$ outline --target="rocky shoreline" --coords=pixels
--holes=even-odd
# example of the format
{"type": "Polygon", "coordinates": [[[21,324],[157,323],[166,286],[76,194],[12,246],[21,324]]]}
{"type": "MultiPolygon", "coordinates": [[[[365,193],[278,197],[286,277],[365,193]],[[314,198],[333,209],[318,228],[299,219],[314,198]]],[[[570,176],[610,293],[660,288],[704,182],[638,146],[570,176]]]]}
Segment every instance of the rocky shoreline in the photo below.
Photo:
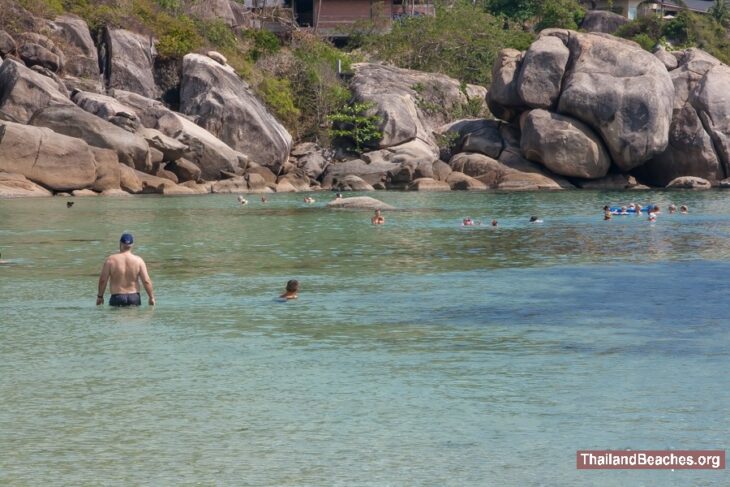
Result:
{"type": "Polygon", "coordinates": [[[16,197],[148,194],[177,195],[335,190],[340,191],[404,190],[423,191],[516,191],[584,189],[646,189],[653,187],[701,189],[730,186],[730,100],[724,96],[730,86],[730,68],[699,49],[649,54],[634,43],[605,34],[550,29],[543,32],[527,51],[503,50],[494,65],[491,90],[439,75],[371,63],[354,64],[350,87],[354,100],[370,103],[381,121],[382,138],[377,146],[357,157],[312,143],[293,144],[293,138],[219,52],[186,54],[172,76],[180,100],[176,106],[166,105],[158,71],[155,39],[122,29],[105,28],[95,41],[83,19],[65,14],[52,21],[37,18],[33,31],[14,37],[0,30],[0,197],[16,197]],[[455,115],[488,110],[497,118],[453,119],[455,115]]]}

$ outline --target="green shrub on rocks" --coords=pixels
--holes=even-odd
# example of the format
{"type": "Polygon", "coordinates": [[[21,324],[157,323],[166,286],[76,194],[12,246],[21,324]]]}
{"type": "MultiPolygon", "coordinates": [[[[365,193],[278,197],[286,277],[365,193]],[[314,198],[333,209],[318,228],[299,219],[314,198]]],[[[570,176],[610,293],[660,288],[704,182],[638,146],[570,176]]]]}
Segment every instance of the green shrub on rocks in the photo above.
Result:
{"type": "Polygon", "coordinates": [[[643,48],[650,50],[657,44],[666,45],[670,48],[680,49],[692,47],[699,47],[725,63],[730,63],[730,36],[726,28],[712,15],[701,15],[686,11],[682,11],[673,19],[665,20],[655,16],[648,16],[640,18],[622,26],[616,33],[616,35],[638,42],[643,48]]]}
{"type": "Polygon", "coordinates": [[[264,78],[258,87],[258,91],[267,105],[282,122],[287,127],[296,127],[301,114],[300,110],[296,107],[290,81],[287,79],[281,79],[280,78],[264,78]]]}
{"type": "Polygon", "coordinates": [[[355,103],[345,105],[339,110],[328,117],[331,124],[330,132],[333,138],[343,141],[347,146],[347,148],[358,154],[362,154],[366,147],[371,147],[381,140],[383,135],[379,127],[382,121],[379,116],[370,113],[374,105],[371,103],[355,103]]]}
{"type": "Polygon", "coordinates": [[[373,57],[393,64],[400,67],[430,72],[439,72],[465,82],[487,86],[491,81],[491,68],[498,52],[507,47],[523,50],[528,48],[534,36],[520,28],[505,26],[505,22],[486,11],[481,3],[461,0],[448,8],[440,6],[435,17],[423,16],[406,18],[394,23],[390,32],[383,34],[373,34],[362,40],[363,49],[373,57]]]}

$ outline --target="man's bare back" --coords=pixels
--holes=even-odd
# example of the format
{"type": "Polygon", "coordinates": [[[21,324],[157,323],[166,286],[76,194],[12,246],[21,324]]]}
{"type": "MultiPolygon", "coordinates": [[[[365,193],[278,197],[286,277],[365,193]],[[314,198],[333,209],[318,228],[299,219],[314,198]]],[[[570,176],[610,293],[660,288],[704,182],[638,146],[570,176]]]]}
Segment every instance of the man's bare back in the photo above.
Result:
{"type": "Polygon", "coordinates": [[[138,294],[140,290],[140,281],[144,287],[148,295],[150,305],[155,305],[155,300],[152,285],[144,260],[131,252],[131,243],[127,245],[123,240],[120,244],[120,252],[112,255],[107,258],[103,266],[99,280],[99,292],[97,296],[97,305],[103,304],[103,296],[108,282],[109,283],[112,296],[138,294]]]}

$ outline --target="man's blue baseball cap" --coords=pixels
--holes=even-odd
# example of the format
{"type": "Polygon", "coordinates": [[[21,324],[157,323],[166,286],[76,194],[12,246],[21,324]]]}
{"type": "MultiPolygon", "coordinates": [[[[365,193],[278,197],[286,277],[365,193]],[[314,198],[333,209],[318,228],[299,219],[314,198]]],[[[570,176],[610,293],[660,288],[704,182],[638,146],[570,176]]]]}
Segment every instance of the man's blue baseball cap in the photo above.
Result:
{"type": "Polygon", "coordinates": [[[134,243],[134,239],[132,234],[128,233],[123,233],[120,239],[120,243],[127,245],[131,245],[134,243]]]}

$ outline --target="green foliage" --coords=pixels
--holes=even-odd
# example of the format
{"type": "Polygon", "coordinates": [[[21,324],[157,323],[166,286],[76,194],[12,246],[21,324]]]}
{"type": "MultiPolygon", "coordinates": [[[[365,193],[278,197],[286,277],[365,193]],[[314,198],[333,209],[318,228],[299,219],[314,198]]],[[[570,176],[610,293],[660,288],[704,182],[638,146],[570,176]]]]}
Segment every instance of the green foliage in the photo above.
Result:
{"type": "Polygon", "coordinates": [[[537,16],[539,20],[536,26],[536,30],[542,30],[548,28],[562,28],[576,30],[580,24],[585,14],[585,10],[578,4],[577,0],[545,0],[539,3],[537,16]]]}
{"type": "Polygon", "coordinates": [[[281,79],[273,78],[265,78],[259,85],[258,90],[265,102],[274,112],[277,117],[288,127],[295,127],[301,114],[300,110],[295,106],[294,95],[292,91],[291,82],[287,79],[281,79]]]}
{"type": "Polygon", "coordinates": [[[61,0],[19,0],[18,3],[24,8],[30,12],[45,17],[52,17],[60,14],[65,10],[61,0]]]}
{"type": "Polygon", "coordinates": [[[223,20],[216,20],[212,21],[196,21],[197,30],[203,35],[203,37],[219,50],[230,49],[235,49],[237,45],[237,39],[230,27],[223,20]]]}
{"type": "Polygon", "coordinates": [[[640,34],[645,34],[651,38],[657,40],[663,35],[662,31],[664,23],[659,16],[650,15],[641,17],[622,26],[616,31],[615,35],[625,38],[630,39],[640,34]]]}
{"type": "Polygon", "coordinates": [[[616,34],[622,37],[634,40],[647,49],[652,49],[658,42],[676,48],[699,47],[726,63],[730,62],[730,39],[727,31],[720,22],[710,15],[699,15],[686,10],[681,12],[673,19],[665,20],[652,16],[644,17],[631,22],[620,28],[616,34]]]}
{"type": "Polygon", "coordinates": [[[325,144],[330,134],[328,130],[328,117],[350,100],[351,94],[337,72],[337,63],[341,62],[343,71],[350,71],[352,62],[351,57],[337,49],[328,42],[312,35],[300,34],[293,41],[293,55],[295,60],[287,77],[292,80],[295,103],[302,113],[298,136],[304,138],[310,138],[325,144]]]}
{"type": "Polygon", "coordinates": [[[379,116],[368,113],[373,107],[373,103],[353,103],[344,106],[338,111],[327,117],[332,125],[330,130],[333,138],[343,140],[348,144],[348,148],[359,154],[363,152],[365,148],[371,146],[382,138],[382,133],[379,128],[382,121],[379,116]]]}
{"type": "Polygon", "coordinates": [[[443,133],[438,133],[434,135],[436,143],[440,150],[448,151],[449,153],[455,149],[461,138],[460,134],[455,131],[448,131],[443,133]]]}
{"type": "Polygon", "coordinates": [[[558,28],[577,29],[585,13],[584,9],[577,0],[486,0],[484,3],[487,11],[495,15],[499,15],[520,23],[535,22],[535,30],[539,31],[546,28],[558,28]]]}
{"type": "Polygon", "coordinates": [[[651,52],[658,42],[654,39],[653,39],[648,35],[644,33],[639,33],[630,39],[637,43],[645,50],[651,52]]]}
{"type": "Polygon", "coordinates": [[[718,22],[725,27],[729,27],[727,26],[730,25],[730,7],[727,2],[727,0],[715,0],[713,5],[710,9],[708,13],[718,22]]]}
{"type": "Polygon", "coordinates": [[[162,8],[171,12],[179,12],[182,6],[181,4],[181,0],[156,0],[156,3],[162,8]]]}
{"type": "Polygon", "coordinates": [[[482,5],[476,5],[467,0],[459,0],[449,9],[438,7],[436,17],[423,16],[406,18],[395,23],[390,32],[382,35],[372,35],[363,41],[363,49],[374,57],[401,67],[431,72],[440,72],[469,83],[488,85],[491,80],[491,68],[499,50],[508,47],[524,50],[529,46],[534,37],[523,29],[505,28],[504,22],[485,11],[482,5]]]}
{"type": "Polygon", "coordinates": [[[526,21],[538,15],[539,0],[487,0],[484,2],[487,10],[496,15],[501,15],[522,22],[526,21]]]}
{"type": "Polygon", "coordinates": [[[194,51],[201,46],[202,40],[193,21],[189,17],[185,16],[174,18],[165,15],[160,17],[156,25],[158,30],[159,38],[157,46],[158,53],[163,57],[170,58],[179,58],[190,52],[194,51]]]}
{"type": "Polygon", "coordinates": [[[281,47],[281,44],[278,38],[272,33],[266,30],[247,30],[245,36],[254,43],[250,53],[251,58],[255,61],[266,55],[270,55],[279,51],[281,47]]]}
{"type": "Polygon", "coordinates": [[[695,41],[692,24],[694,23],[690,13],[687,10],[682,11],[672,19],[665,23],[662,30],[663,35],[672,40],[676,43],[682,45],[687,45],[695,41]]]}

